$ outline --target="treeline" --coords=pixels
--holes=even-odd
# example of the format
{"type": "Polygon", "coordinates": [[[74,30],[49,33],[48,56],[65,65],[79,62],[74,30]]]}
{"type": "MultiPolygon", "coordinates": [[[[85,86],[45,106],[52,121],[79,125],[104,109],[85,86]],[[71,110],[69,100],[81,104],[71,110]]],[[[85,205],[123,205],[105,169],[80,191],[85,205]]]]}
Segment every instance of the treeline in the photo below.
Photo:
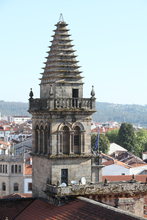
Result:
{"type": "Polygon", "coordinates": [[[10,102],[0,101],[0,112],[2,116],[10,116],[8,115],[12,116],[16,115],[19,116],[24,115],[22,116],[26,115],[25,116],[29,115],[28,110],[28,103],[18,102],[10,102]]]}
{"type": "Polygon", "coordinates": [[[107,153],[109,149],[110,145],[110,143],[116,143],[121,146],[128,150],[130,152],[140,157],[142,156],[142,152],[146,152],[147,150],[147,130],[145,129],[137,129],[139,130],[134,129],[133,125],[128,123],[122,123],[120,127],[120,129],[116,130],[109,131],[105,134],[99,134],[101,135],[93,134],[92,133],[91,140],[91,145],[93,150],[95,151],[98,149],[104,153],[107,153]]]}
{"type": "Polygon", "coordinates": [[[97,112],[93,115],[93,120],[97,122],[116,121],[121,123],[124,122],[133,123],[131,124],[138,125],[143,127],[147,127],[147,105],[137,105],[119,104],[107,103],[101,102],[97,102],[96,105],[97,112]]]}

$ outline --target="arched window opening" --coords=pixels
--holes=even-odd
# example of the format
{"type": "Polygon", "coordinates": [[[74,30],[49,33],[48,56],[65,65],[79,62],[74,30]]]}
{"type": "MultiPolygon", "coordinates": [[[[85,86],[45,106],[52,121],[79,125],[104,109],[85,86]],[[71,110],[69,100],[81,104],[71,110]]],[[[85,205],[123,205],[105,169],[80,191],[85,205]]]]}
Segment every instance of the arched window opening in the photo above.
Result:
{"type": "Polygon", "coordinates": [[[14,173],[14,165],[11,165],[11,173],[14,173]]]}
{"type": "Polygon", "coordinates": [[[21,173],[21,165],[19,165],[19,169],[18,172],[21,173]]]}
{"type": "Polygon", "coordinates": [[[81,152],[81,132],[79,127],[77,125],[74,130],[74,153],[76,154],[80,154],[81,152]]]}
{"type": "Polygon", "coordinates": [[[19,190],[19,184],[18,183],[14,183],[14,192],[18,192],[19,190]]]}
{"type": "Polygon", "coordinates": [[[48,136],[48,130],[46,126],[44,134],[44,154],[47,154],[47,150],[48,136]]]}
{"type": "Polygon", "coordinates": [[[2,191],[6,191],[6,183],[4,181],[2,184],[2,191]]]}
{"type": "Polygon", "coordinates": [[[63,129],[63,154],[69,154],[70,146],[70,135],[69,128],[66,126],[64,126],[63,129]]]}
{"type": "Polygon", "coordinates": [[[17,168],[18,168],[16,164],[15,166],[15,173],[17,173],[17,168]]]}
{"type": "Polygon", "coordinates": [[[43,144],[43,140],[44,136],[43,138],[44,134],[43,127],[41,125],[40,132],[40,151],[41,155],[43,152],[43,146],[44,148],[43,144]]]}
{"type": "Polygon", "coordinates": [[[39,138],[39,128],[40,127],[36,126],[35,133],[35,153],[39,153],[38,152],[39,138]]]}

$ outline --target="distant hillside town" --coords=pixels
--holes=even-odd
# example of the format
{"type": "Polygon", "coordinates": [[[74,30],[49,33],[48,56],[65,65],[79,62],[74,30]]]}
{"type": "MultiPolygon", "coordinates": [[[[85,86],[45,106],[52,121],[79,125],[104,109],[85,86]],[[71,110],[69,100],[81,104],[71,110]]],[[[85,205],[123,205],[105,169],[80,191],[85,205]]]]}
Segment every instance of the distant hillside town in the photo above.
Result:
{"type": "MultiPolygon", "coordinates": [[[[30,154],[32,150],[32,122],[30,116],[9,116],[7,121],[1,118],[0,125],[0,177],[2,189],[0,195],[1,196],[5,196],[14,193],[32,193],[31,187],[32,185],[32,159],[30,154]]],[[[101,153],[103,169],[102,170],[102,176],[103,180],[107,179],[109,181],[131,180],[133,175],[136,180],[145,182],[147,177],[147,154],[145,151],[142,155],[142,159],[136,156],[131,152],[126,149],[115,143],[110,143],[109,149],[106,154],[102,152],[101,153]]],[[[99,131],[101,135],[106,135],[110,132],[119,130],[121,125],[120,123],[111,121],[102,123],[93,121],[91,125],[91,134],[97,135],[99,131]]],[[[134,129],[141,129],[139,126],[139,128],[135,126],[134,129]]]]}

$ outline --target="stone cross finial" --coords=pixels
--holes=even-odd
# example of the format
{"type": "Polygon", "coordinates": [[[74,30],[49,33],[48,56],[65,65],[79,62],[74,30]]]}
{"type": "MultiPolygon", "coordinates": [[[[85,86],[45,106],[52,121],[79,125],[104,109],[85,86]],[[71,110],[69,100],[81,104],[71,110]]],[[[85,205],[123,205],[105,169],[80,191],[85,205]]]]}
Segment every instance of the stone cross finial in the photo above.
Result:
{"type": "Polygon", "coordinates": [[[64,22],[63,14],[61,13],[60,12],[59,22],[64,22]]]}

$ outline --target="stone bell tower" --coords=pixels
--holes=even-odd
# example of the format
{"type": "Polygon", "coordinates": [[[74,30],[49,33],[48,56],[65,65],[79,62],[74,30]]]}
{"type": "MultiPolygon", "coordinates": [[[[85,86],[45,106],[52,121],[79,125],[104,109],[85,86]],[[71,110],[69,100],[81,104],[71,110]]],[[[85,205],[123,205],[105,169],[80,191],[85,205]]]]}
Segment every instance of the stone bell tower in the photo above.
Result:
{"type": "Polygon", "coordinates": [[[45,198],[46,196],[45,192],[47,184],[54,185],[59,185],[63,183],[68,186],[71,182],[78,183],[82,177],[85,177],[87,183],[93,182],[97,179],[95,170],[92,166],[93,162],[91,150],[91,116],[95,111],[95,97],[94,90],[92,89],[90,98],[83,98],[83,85],[81,73],[79,69],[78,63],[70,36],[68,26],[62,18],[55,26],[56,26],[50,48],[45,65],[44,71],[42,74],[40,88],[40,98],[34,99],[32,90],[30,93],[29,106],[29,111],[32,115],[33,127],[33,148],[32,152],[33,160],[33,196],[40,196],[45,198]]]}

